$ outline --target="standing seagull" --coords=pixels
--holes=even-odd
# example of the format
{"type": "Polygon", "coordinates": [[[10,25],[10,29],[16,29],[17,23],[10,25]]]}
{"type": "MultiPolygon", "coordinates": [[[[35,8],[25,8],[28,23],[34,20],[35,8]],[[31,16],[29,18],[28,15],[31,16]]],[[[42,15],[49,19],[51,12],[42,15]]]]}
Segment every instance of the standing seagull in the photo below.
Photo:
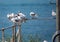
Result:
{"type": "Polygon", "coordinates": [[[33,13],[35,12],[30,12],[30,16],[35,17],[37,17],[37,14],[33,13]]]}
{"type": "Polygon", "coordinates": [[[30,17],[31,15],[32,19],[36,19],[38,17],[37,14],[33,13],[35,12],[30,12],[30,17]]]}
{"type": "Polygon", "coordinates": [[[7,18],[10,20],[14,17],[14,13],[10,13],[12,14],[7,14],[7,18]]]}
{"type": "Polygon", "coordinates": [[[19,12],[18,15],[18,19],[22,20],[20,21],[24,23],[25,21],[26,23],[26,15],[22,14],[24,13],[19,12]]]}
{"type": "Polygon", "coordinates": [[[52,16],[56,16],[56,11],[55,13],[52,9],[52,16]]]}

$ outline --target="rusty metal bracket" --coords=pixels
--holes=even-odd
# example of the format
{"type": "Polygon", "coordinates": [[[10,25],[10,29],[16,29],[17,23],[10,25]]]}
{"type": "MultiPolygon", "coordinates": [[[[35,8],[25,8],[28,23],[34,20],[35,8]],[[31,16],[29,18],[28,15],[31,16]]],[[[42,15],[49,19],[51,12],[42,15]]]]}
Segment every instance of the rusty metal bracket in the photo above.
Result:
{"type": "Polygon", "coordinates": [[[60,30],[58,31],[56,31],[52,38],[52,41],[55,42],[56,37],[59,36],[60,36],[60,30]]]}

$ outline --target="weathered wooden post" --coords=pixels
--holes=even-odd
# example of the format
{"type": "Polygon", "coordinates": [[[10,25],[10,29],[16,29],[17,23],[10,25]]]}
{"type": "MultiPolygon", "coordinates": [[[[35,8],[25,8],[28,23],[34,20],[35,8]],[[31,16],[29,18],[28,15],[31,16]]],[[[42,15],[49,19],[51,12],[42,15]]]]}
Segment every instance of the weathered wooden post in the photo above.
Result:
{"type": "Polygon", "coordinates": [[[15,24],[12,28],[12,42],[16,42],[16,27],[15,24]]]}
{"type": "Polygon", "coordinates": [[[60,42],[60,0],[56,0],[56,32],[53,36],[53,42],[55,42],[56,37],[57,38],[57,42],[60,42]]]}
{"type": "Polygon", "coordinates": [[[4,35],[4,28],[2,28],[2,42],[5,42],[4,35]]]}
{"type": "MultiPolygon", "coordinates": [[[[56,28],[58,32],[59,31],[58,33],[60,33],[60,4],[60,0],[56,0],[56,12],[57,10],[56,15],[56,19],[57,17],[56,22],[57,20],[56,24],[56,28]]],[[[59,42],[60,42],[60,36],[59,34],[58,41],[59,42]]]]}
{"type": "Polygon", "coordinates": [[[56,32],[53,36],[53,42],[55,42],[55,41],[57,37],[57,42],[60,42],[60,0],[56,0],[56,32]]]}
{"type": "Polygon", "coordinates": [[[19,22],[18,25],[18,37],[17,42],[22,42],[21,37],[21,26],[19,22]]]}

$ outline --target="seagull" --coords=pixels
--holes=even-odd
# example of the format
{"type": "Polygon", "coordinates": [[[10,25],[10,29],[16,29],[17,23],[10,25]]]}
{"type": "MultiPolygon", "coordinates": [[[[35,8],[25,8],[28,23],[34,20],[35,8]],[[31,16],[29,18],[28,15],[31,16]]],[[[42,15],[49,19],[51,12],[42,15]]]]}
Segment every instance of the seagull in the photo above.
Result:
{"type": "Polygon", "coordinates": [[[9,14],[7,14],[7,17],[10,21],[11,19],[11,15],[9,14]]]}
{"type": "Polygon", "coordinates": [[[35,13],[34,12],[30,12],[30,16],[35,16],[35,13]]]}
{"type": "Polygon", "coordinates": [[[52,9],[52,16],[56,16],[56,11],[55,13],[52,9]]]}
{"type": "Polygon", "coordinates": [[[7,18],[11,17],[9,16],[11,15],[7,14],[7,18]]]}
{"type": "Polygon", "coordinates": [[[14,22],[15,22],[15,18],[12,18],[11,21],[14,22]]]}
{"type": "Polygon", "coordinates": [[[11,13],[11,17],[14,17],[14,13],[11,13]]]}
{"type": "Polygon", "coordinates": [[[9,20],[12,20],[10,19],[14,17],[14,13],[10,13],[12,14],[7,14],[7,18],[9,18],[9,20]]]}
{"type": "Polygon", "coordinates": [[[20,16],[17,16],[18,19],[22,20],[20,16]]]}
{"type": "Polygon", "coordinates": [[[19,16],[23,19],[27,18],[25,17],[27,16],[20,11],[18,11],[18,16],[19,16]]]}
{"type": "Polygon", "coordinates": [[[33,13],[35,12],[30,12],[30,16],[35,17],[37,17],[37,14],[33,13]]]}
{"type": "Polygon", "coordinates": [[[11,14],[7,14],[8,19],[12,21],[13,22],[21,22],[21,23],[26,21],[26,15],[24,15],[24,14],[20,12],[21,13],[16,14],[12,13],[11,14]]]}
{"type": "Polygon", "coordinates": [[[14,13],[10,13],[12,14],[7,14],[8,19],[10,17],[14,17],[14,13]]]}
{"type": "Polygon", "coordinates": [[[7,42],[6,40],[5,42],[7,42]]]}
{"type": "Polygon", "coordinates": [[[16,15],[11,14],[12,18],[11,19],[12,22],[18,22],[19,20],[17,15],[15,14],[16,15]]]}
{"type": "Polygon", "coordinates": [[[22,20],[20,21],[24,23],[26,20],[26,15],[22,14],[24,13],[19,12],[18,15],[18,19],[22,20]]]}
{"type": "Polygon", "coordinates": [[[19,14],[18,12],[18,16],[23,17],[27,16],[25,15],[24,14],[20,12],[19,14]]]}
{"type": "Polygon", "coordinates": [[[45,40],[44,40],[43,42],[49,42],[45,40]]]}
{"type": "Polygon", "coordinates": [[[33,12],[30,12],[30,17],[31,15],[32,19],[37,19],[38,15],[33,12]]]}

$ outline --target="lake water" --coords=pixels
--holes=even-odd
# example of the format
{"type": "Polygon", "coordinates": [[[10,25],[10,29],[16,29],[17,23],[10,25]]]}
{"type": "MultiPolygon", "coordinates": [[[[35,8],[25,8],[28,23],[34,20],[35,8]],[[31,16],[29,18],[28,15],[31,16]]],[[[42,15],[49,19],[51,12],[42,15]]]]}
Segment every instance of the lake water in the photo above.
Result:
{"type": "MultiPolygon", "coordinates": [[[[11,23],[7,18],[7,14],[10,13],[15,13],[15,14],[19,11],[20,11],[25,14],[27,18],[31,18],[29,14],[31,11],[32,11],[39,15],[38,17],[41,18],[47,18],[52,17],[51,13],[53,8],[54,11],[56,11],[56,5],[54,4],[16,4],[14,5],[0,5],[0,29],[4,27],[4,28],[12,25],[12,21],[11,23]]],[[[27,23],[23,23],[21,27],[22,35],[24,35],[24,37],[28,37],[26,36],[32,34],[33,35],[38,34],[41,39],[43,40],[47,40],[48,42],[52,42],[52,37],[56,30],[56,19],[52,19],[50,20],[29,20],[25,22],[27,23]]],[[[7,31],[7,34],[11,35],[10,31],[11,33],[11,29],[8,33],[7,31]]],[[[1,39],[1,35],[0,36],[1,39]]],[[[0,33],[1,34],[1,31],[0,33]]]]}

